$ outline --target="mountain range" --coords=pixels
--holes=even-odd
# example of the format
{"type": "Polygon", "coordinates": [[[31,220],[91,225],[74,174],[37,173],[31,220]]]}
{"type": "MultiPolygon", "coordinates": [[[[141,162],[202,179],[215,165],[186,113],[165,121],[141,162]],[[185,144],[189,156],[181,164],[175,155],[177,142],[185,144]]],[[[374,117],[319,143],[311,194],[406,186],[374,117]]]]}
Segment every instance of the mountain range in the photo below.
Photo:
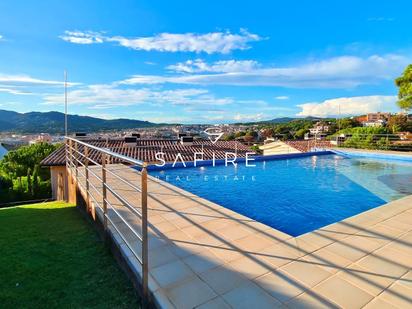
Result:
{"type": "Polygon", "coordinates": [[[281,124],[288,123],[293,121],[302,120],[314,121],[325,120],[325,118],[308,116],[304,118],[300,117],[284,117],[276,118],[269,120],[265,120],[256,122],[240,123],[237,124],[250,124],[248,125],[257,124],[281,124]]]}
{"type": "MultiPolygon", "coordinates": [[[[0,132],[31,133],[41,132],[55,134],[64,134],[64,114],[59,112],[36,112],[20,113],[12,111],[0,110],[0,132]]],[[[90,132],[112,130],[116,130],[151,127],[158,126],[157,124],[146,121],[126,119],[117,119],[109,120],[86,116],[72,115],[68,115],[68,126],[69,132],[90,132]]]]}
{"type": "Polygon", "coordinates": [[[324,119],[320,117],[316,117],[308,116],[304,118],[298,118],[286,117],[276,118],[271,120],[263,121],[261,122],[266,123],[276,123],[274,124],[286,123],[297,120],[304,120],[315,121],[324,119]]]}
{"type": "MultiPolygon", "coordinates": [[[[0,132],[27,133],[38,133],[40,132],[54,134],[64,134],[64,114],[60,112],[36,112],[20,113],[12,111],[0,110],[0,132]]],[[[140,120],[124,119],[110,119],[110,120],[87,116],[72,115],[68,115],[68,126],[69,132],[92,132],[116,130],[121,130],[139,128],[147,128],[165,125],[140,120]]],[[[322,118],[310,117],[302,118],[282,117],[269,120],[250,123],[238,123],[241,124],[262,124],[267,123],[276,124],[280,124],[303,119],[312,121],[321,119],[322,118]]]]}

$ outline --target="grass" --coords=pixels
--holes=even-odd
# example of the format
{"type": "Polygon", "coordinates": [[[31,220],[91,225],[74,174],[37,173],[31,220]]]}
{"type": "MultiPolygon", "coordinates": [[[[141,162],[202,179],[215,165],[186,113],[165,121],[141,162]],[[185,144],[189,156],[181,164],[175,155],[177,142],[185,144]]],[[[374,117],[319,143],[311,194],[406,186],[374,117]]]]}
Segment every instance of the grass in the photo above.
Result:
{"type": "Polygon", "coordinates": [[[0,209],[0,308],[25,308],[30,307],[53,308],[57,307],[66,308],[126,308],[139,307],[139,300],[133,288],[131,283],[121,271],[107,248],[90,225],[74,206],[57,202],[53,202],[0,209]]]}

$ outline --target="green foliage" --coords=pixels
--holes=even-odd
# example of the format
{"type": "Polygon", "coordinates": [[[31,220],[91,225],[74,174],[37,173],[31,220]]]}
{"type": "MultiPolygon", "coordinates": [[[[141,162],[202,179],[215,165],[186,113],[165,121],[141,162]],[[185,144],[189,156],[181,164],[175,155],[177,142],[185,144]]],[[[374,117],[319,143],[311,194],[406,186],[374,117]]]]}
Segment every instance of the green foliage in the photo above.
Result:
{"type": "Polygon", "coordinates": [[[26,177],[27,183],[27,192],[32,195],[33,195],[32,185],[31,170],[32,169],[28,168],[27,173],[27,179],[26,177]]]}
{"type": "MultiPolygon", "coordinates": [[[[300,119],[284,123],[266,124],[262,127],[266,133],[268,131],[267,136],[278,137],[282,136],[284,140],[285,139],[298,139],[303,138],[304,134],[309,131],[309,128],[311,128],[315,122],[311,120],[304,119],[300,119]]],[[[266,134],[262,134],[265,136],[266,134]]]]}
{"type": "MultiPolygon", "coordinates": [[[[42,160],[58,148],[61,145],[56,145],[45,143],[38,143],[28,146],[23,146],[14,151],[11,151],[5,155],[3,159],[0,162],[0,168],[5,174],[12,175],[16,177],[26,176],[28,169],[34,170],[36,166],[40,165],[41,160],[42,160]]],[[[39,175],[43,180],[47,180],[50,176],[49,171],[44,171],[39,175]]]]}
{"type": "Polygon", "coordinates": [[[240,131],[235,133],[235,138],[241,137],[245,135],[247,133],[243,131],[240,131]]]}
{"type": "Polygon", "coordinates": [[[347,129],[355,127],[359,127],[361,124],[357,121],[355,119],[347,118],[337,119],[335,126],[336,128],[336,130],[343,129],[347,129]]]}
{"type": "Polygon", "coordinates": [[[226,134],[223,136],[223,140],[226,141],[230,141],[235,140],[235,134],[233,133],[229,133],[231,134],[226,134]]]}
{"type": "Polygon", "coordinates": [[[360,135],[379,134],[385,134],[389,133],[388,129],[384,127],[355,127],[353,128],[349,128],[343,129],[335,133],[335,135],[344,134],[348,135],[349,134],[356,135],[360,135]]]}
{"type": "Polygon", "coordinates": [[[398,93],[398,99],[399,99],[397,103],[400,108],[405,110],[407,111],[411,109],[412,107],[412,64],[411,64],[406,67],[406,68],[401,76],[396,79],[395,82],[396,86],[399,88],[398,93]]]}
{"type": "Polygon", "coordinates": [[[341,146],[346,147],[352,148],[371,149],[390,150],[391,144],[388,133],[388,129],[384,127],[356,127],[354,128],[349,128],[341,130],[331,137],[333,140],[333,137],[341,134],[350,135],[341,146]],[[387,134],[387,136],[381,136],[387,134]]]}
{"type": "Polygon", "coordinates": [[[38,168],[35,168],[34,173],[33,171],[33,176],[32,185],[33,195],[37,193],[35,192],[39,192],[40,187],[39,183],[38,168]]]}
{"type": "Polygon", "coordinates": [[[263,153],[261,149],[259,149],[259,146],[255,145],[254,145],[250,147],[254,152],[258,154],[262,154],[263,153]]]}
{"type": "Polygon", "coordinates": [[[0,173],[1,177],[0,186],[0,199],[1,203],[13,202],[23,200],[29,200],[41,198],[49,198],[51,195],[50,172],[48,168],[40,168],[40,162],[60,146],[43,143],[39,143],[28,146],[24,146],[8,153],[0,162],[0,173]]]}
{"type": "Polygon", "coordinates": [[[297,130],[294,135],[295,138],[299,139],[303,139],[305,134],[308,130],[304,128],[297,130]]]}
{"type": "Polygon", "coordinates": [[[388,129],[393,133],[395,133],[403,131],[408,131],[409,127],[408,123],[407,119],[408,120],[406,115],[393,115],[389,120],[387,124],[388,129]]]}

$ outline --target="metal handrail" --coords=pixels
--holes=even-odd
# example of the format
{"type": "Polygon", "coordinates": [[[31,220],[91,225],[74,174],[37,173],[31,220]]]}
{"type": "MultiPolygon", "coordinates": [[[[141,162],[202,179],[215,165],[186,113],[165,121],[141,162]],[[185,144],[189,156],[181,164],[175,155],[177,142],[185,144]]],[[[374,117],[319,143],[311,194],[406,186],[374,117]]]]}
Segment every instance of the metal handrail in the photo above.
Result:
{"type": "MultiPolygon", "coordinates": [[[[88,168],[88,171],[95,177],[100,181],[102,181],[101,177],[97,176],[97,174],[95,174],[92,170],[88,168]]],[[[76,161],[81,164],[84,168],[86,168],[85,164],[84,164],[80,161],[78,159],[74,158],[73,154],[72,156],[74,159],[76,161]]],[[[73,165],[74,167],[76,166],[74,165],[73,165]]],[[[74,161],[69,161],[72,162],[74,161]]]]}
{"type": "Polygon", "coordinates": [[[118,179],[132,188],[139,192],[141,192],[141,189],[133,185],[129,182],[123,178],[116,174],[112,171],[111,170],[106,168],[106,171],[110,173],[110,174],[114,176],[118,179]]]}
{"type": "Polygon", "coordinates": [[[108,226],[109,223],[121,237],[142,266],[142,281],[144,300],[144,307],[148,302],[149,293],[148,290],[148,229],[147,210],[147,199],[148,195],[147,188],[147,163],[143,161],[134,159],[114,152],[108,149],[95,146],[71,137],[66,137],[66,143],[65,147],[66,157],[66,167],[75,181],[77,186],[86,191],[87,199],[86,203],[88,210],[90,198],[103,213],[103,226],[106,233],[109,231],[108,226]],[[107,160],[118,162],[112,158],[140,167],[141,187],[136,186],[106,167],[107,160]],[[131,187],[136,193],[141,194],[141,212],[134,207],[112,187],[107,183],[106,174],[108,172],[116,178],[131,187]],[[140,257],[128,242],[127,238],[122,234],[116,224],[109,216],[108,209],[111,209],[141,242],[142,249],[140,257]],[[125,207],[141,220],[141,235],[134,228],[121,214],[118,210],[107,198],[108,191],[117,200],[125,207]],[[102,187],[100,191],[90,180],[89,173],[102,183],[102,187]],[[89,153],[90,148],[95,156],[97,151],[101,156],[101,164],[90,158],[89,153]],[[102,177],[98,176],[90,167],[89,162],[101,168],[102,177]],[[92,194],[90,187],[99,195],[102,197],[102,201],[98,202],[94,194],[92,194]],[[82,145],[84,153],[79,150],[79,145],[82,145]],[[81,183],[85,180],[85,186],[81,183]]]}
{"type": "Polygon", "coordinates": [[[140,218],[142,217],[142,214],[138,211],[132,206],[131,206],[127,200],[123,198],[108,185],[105,183],[104,185],[110,192],[111,193],[125,206],[130,210],[133,212],[140,218]]]}
{"type": "Polygon", "coordinates": [[[126,245],[132,252],[140,264],[143,264],[143,262],[139,255],[137,254],[127,240],[126,237],[124,237],[120,231],[111,219],[112,218],[107,217],[108,220],[111,224],[122,239],[126,245]]]}
{"type": "MultiPolygon", "coordinates": [[[[132,226],[128,223],[127,222],[127,221],[116,209],[107,199],[105,201],[110,205],[112,210],[114,211],[127,227],[129,227],[133,234],[141,241],[142,241],[142,236],[134,230],[132,226]]],[[[105,215],[109,218],[107,214],[105,215]]]]}
{"type": "Polygon", "coordinates": [[[74,149],[72,149],[80,155],[87,160],[91,162],[97,166],[100,166],[101,168],[101,164],[100,164],[88,157],[87,157],[79,151],[78,151],[74,149]]]}
{"type": "Polygon", "coordinates": [[[65,137],[65,139],[70,140],[87,147],[91,149],[97,150],[99,152],[104,153],[109,156],[117,158],[135,165],[141,166],[142,167],[146,165],[144,161],[131,158],[128,157],[114,152],[107,149],[97,147],[92,145],[70,137],[65,137]]]}

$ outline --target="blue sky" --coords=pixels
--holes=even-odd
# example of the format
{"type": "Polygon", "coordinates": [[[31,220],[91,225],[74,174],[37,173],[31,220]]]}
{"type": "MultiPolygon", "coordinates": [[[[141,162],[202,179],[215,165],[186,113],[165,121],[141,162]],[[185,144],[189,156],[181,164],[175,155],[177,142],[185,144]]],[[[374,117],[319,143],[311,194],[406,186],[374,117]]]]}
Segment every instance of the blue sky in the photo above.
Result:
{"type": "Polygon", "coordinates": [[[131,118],[158,122],[213,123],[262,120],[285,116],[328,116],[349,115],[381,110],[398,111],[395,104],[397,91],[393,81],[412,60],[412,37],[410,33],[410,14],[412,7],[411,1],[301,1],[297,2],[274,1],[35,1],[3,0],[0,4],[0,109],[14,110],[18,112],[63,110],[63,71],[67,68],[69,77],[69,113],[109,118],[131,118]]]}

